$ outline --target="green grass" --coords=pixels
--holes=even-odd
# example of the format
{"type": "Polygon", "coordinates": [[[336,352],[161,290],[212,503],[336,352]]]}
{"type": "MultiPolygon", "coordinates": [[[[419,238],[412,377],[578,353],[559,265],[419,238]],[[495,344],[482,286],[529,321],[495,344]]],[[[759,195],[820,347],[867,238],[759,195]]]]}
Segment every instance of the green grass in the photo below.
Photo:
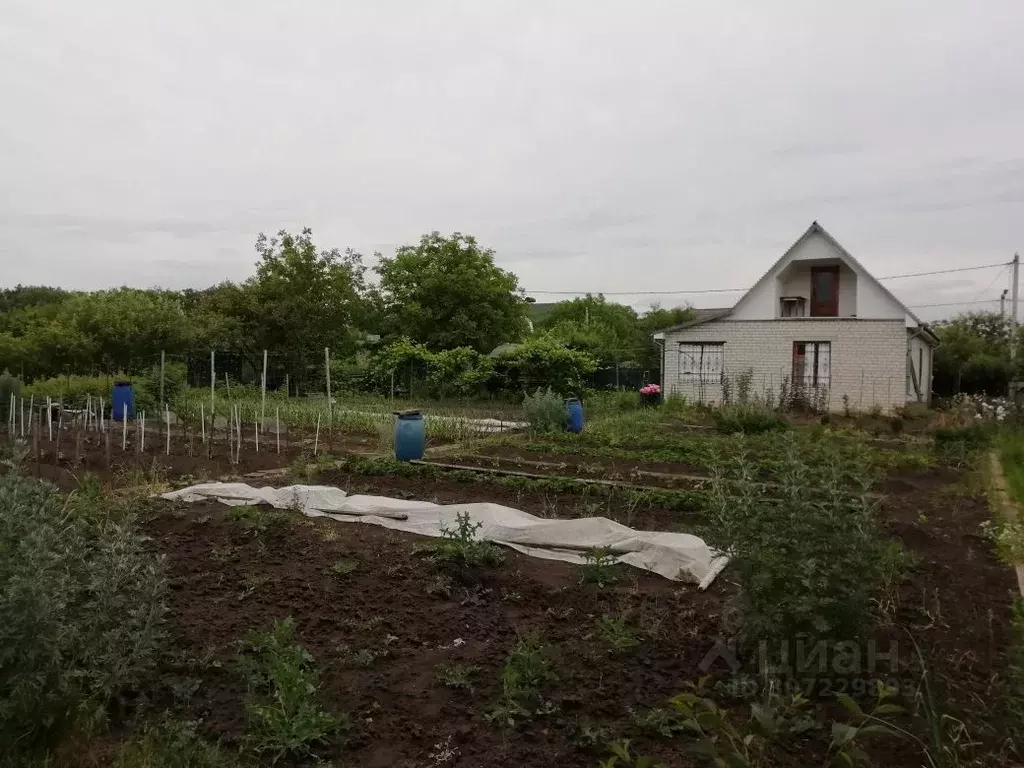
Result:
{"type": "Polygon", "coordinates": [[[1020,430],[1004,431],[997,437],[997,445],[1009,495],[1016,503],[1024,503],[1024,431],[1020,430]]]}

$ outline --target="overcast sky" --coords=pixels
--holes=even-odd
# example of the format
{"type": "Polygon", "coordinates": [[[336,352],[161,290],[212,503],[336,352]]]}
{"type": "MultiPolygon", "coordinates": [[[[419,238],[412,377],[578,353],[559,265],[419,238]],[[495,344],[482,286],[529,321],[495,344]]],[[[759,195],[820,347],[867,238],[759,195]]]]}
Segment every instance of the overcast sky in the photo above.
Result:
{"type": "MultiPolygon", "coordinates": [[[[199,287],[252,274],[255,234],[310,225],[319,244],[388,253],[432,229],[474,233],[539,301],[558,299],[541,291],[646,291],[737,287],[752,284],[815,218],[877,276],[1007,261],[1024,245],[1024,6],[1020,0],[930,1],[614,2],[312,0],[280,1],[4,0],[0,25],[0,284],[40,283],[87,289],[117,285],[199,287]]],[[[995,269],[886,283],[908,304],[997,298],[1009,279],[995,269]]],[[[728,306],[738,295],[661,296],[665,305],[728,306]]],[[[964,307],[919,310],[929,320],[964,307]]],[[[643,307],[656,296],[615,297],[643,307]]]]}

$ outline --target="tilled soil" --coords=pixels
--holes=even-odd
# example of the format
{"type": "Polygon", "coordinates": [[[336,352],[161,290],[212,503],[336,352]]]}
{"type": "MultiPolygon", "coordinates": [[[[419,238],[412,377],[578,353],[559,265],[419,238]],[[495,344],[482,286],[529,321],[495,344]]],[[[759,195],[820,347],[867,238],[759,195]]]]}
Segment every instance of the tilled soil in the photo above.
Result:
{"type": "MultiPolygon", "coordinates": [[[[601,725],[597,746],[627,728],[630,710],[659,706],[700,673],[698,664],[711,647],[722,607],[735,588],[723,577],[705,592],[633,569],[616,567],[618,582],[603,589],[581,585],[579,567],[525,557],[508,550],[500,568],[479,570],[444,594],[427,594],[439,577],[438,567],[415,551],[422,538],[365,525],[290,518],[256,537],[232,519],[221,505],[201,504],[182,509],[167,504],[148,526],[155,549],[166,554],[172,586],[170,625],[178,663],[164,670],[165,696],[186,677],[199,681],[181,714],[203,720],[203,731],[230,744],[245,731],[244,682],[233,668],[237,642],[250,628],[267,628],[274,619],[294,618],[300,640],[323,669],[321,699],[329,710],[349,713],[356,727],[348,744],[329,744],[322,757],[344,756],[347,764],[364,766],[525,765],[593,766],[597,758],[586,750],[586,726],[601,725]],[[552,711],[511,731],[487,720],[485,715],[500,697],[501,666],[520,636],[539,636],[548,649],[557,680],[542,692],[552,711]],[[634,650],[616,652],[597,632],[601,616],[626,616],[640,643],[634,650]],[[454,662],[479,666],[471,691],[453,691],[438,683],[436,666],[454,662]],[[383,654],[363,670],[345,666],[345,648],[383,654]],[[328,571],[342,557],[356,560],[356,571],[340,578],[328,571]],[[452,762],[434,762],[446,744],[456,751],[452,762]]],[[[689,765],[679,743],[668,751],[669,765],[689,765]]]]}

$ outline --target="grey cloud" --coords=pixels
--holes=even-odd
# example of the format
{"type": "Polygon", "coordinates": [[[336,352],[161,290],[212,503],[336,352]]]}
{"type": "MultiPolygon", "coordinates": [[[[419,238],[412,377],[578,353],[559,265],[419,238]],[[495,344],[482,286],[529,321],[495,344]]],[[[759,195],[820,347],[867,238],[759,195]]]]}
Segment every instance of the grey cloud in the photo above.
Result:
{"type": "MultiPolygon", "coordinates": [[[[750,285],[813,219],[819,219],[868,267],[887,274],[1007,260],[1021,246],[1024,176],[1018,129],[1024,121],[1024,58],[1017,32],[1024,23],[1024,6],[1014,0],[990,0],[984,13],[964,0],[870,6],[790,0],[758,5],[731,0],[691,8],[668,0],[540,3],[393,0],[359,5],[313,0],[285,7],[263,0],[153,5],[123,0],[92,4],[9,0],[0,29],[0,96],[13,118],[0,123],[0,256],[3,280],[91,287],[127,282],[201,285],[251,275],[255,233],[310,225],[320,244],[386,253],[432,229],[475,233],[529,290],[659,290],[750,285]]],[[[965,272],[966,282],[899,283],[906,296],[966,301],[983,292],[991,276],[965,272]]],[[[713,307],[722,297],[714,295],[683,297],[713,307]]]]}

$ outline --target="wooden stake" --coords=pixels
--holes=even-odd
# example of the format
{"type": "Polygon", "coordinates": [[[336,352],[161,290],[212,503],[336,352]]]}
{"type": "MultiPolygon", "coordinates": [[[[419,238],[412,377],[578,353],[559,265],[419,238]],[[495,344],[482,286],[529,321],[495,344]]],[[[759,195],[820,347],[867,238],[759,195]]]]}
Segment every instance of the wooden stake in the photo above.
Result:
{"type": "Polygon", "coordinates": [[[104,442],[105,458],[107,466],[110,467],[111,463],[111,432],[109,429],[104,432],[104,442]]]}
{"type": "Polygon", "coordinates": [[[31,434],[32,428],[33,416],[34,398],[34,394],[30,396],[30,400],[28,412],[29,426],[29,431],[31,434]]]}
{"type": "Polygon", "coordinates": [[[52,421],[52,398],[48,396],[47,399],[47,416],[48,436],[48,440],[52,442],[53,438],[52,429],[53,426],[52,421]]]}
{"type": "Polygon", "coordinates": [[[200,404],[201,412],[201,427],[202,441],[205,445],[206,440],[205,429],[205,415],[204,404],[202,403],[200,404]]]}
{"type": "Polygon", "coordinates": [[[279,455],[280,451],[280,428],[279,407],[275,407],[276,436],[276,451],[279,455]]]}
{"type": "Polygon", "coordinates": [[[25,433],[25,405],[23,396],[20,400],[20,414],[21,418],[20,431],[20,436],[24,439],[25,433]]]}
{"type": "Polygon", "coordinates": [[[328,429],[330,429],[332,422],[331,383],[329,365],[329,347],[324,347],[325,359],[326,388],[327,410],[327,417],[328,429]]]}
{"type": "Polygon", "coordinates": [[[241,408],[239,404],[237,407],[236,430],[237,428],[236,452],[236,464],[240,462],[240,455],[242,438],[241,415],[241,408]]]}
{"type": "Polygon", "coordinates": [[[171,431],[170,418],[170,413],[169,408],[165,403],[166,440],[166,456],[170,454],[171,431]]]}
{"type": "Polygon", "coordinates": [[[266,414],[266,393],[267,379],[268,353],[265,348],[263,351],[263,367],[261,383],[262,383],[261,406],[261,414],[260,423],[265,426],[266,414]]]}
{"type": "Polygon", "coordinates": [[[259,451],[259,442],[260,424],[258,420],[255,426],[255,452],[258,453],[259,451]]]}
{"type": "Polygon", "coordinates": [[[211,444],[213,437],[213,430],[215,419],[215,352],[211,348],[210,357],[210,365],[211,369],[210,374],[210,387],[211,409],[211,444]]]}
{"type": "Polygon", "coordinates": [[[100,400],[99,405],[99,427],[100,431],[104,431],[105,429],[104,415],[105,403],[103,400],[100,400]]]}
{"type": "Polygon", "coordinates": [[[317,421],[315,434],[314,451],[314,457],[317,453],[319,435],[321,415],[318,411],[317,417],[317,421]]]}
{"type": "Polygon", "coordinates": [[[140,453],[144,452],[145,434],[145,411],[141,410],[138,414],[136,422],[137,441],[136,442],[136,452],[140,453]]]}
{"type": "Polygon", "coordinates": [[[122,431],[122,451],[124,452],[126,449],[127,427],[127,405],[126,401],[123,405],[122,424],[123,424],[122,431]]]}

